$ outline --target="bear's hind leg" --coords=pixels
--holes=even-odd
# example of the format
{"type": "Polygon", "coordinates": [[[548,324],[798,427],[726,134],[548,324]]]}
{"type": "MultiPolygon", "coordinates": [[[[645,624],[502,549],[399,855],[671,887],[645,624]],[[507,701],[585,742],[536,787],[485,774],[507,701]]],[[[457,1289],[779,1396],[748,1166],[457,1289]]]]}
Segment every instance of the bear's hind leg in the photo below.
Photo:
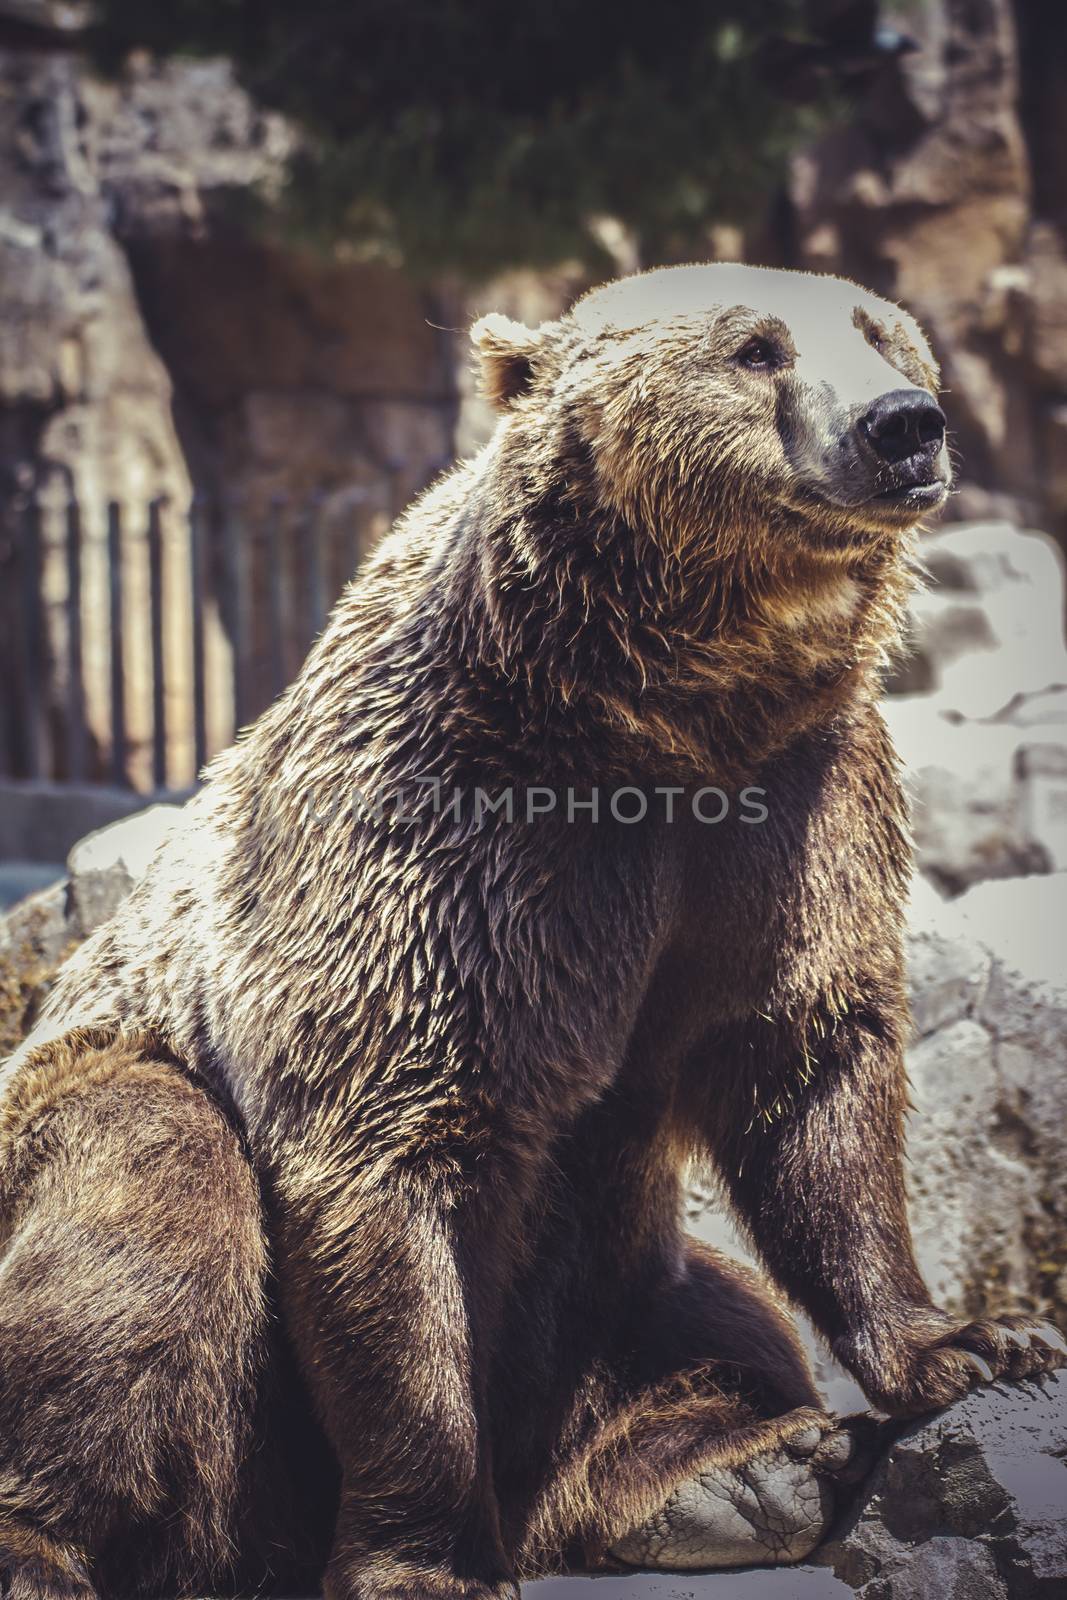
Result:
{"type": "Polygon", "coordinates": [[[842,1422],[823,1410],[793,1327],[752,1275],[694,1241],[685,1278],[662,1296],[643,1323],[638,1360],[600,1366],[580,1397],[575,1429],[530,1521],[520,1568],[526,1575],[570,1564],[623,1564],[672,1570],[772,1564],[803,1559],[822,1538],[834,1513],[836,1480],[851,1480],[865,1465],[873,1425],[865,1417],[842,1422]]]}
{"type": "Polygon", "coordinates": [[[19,1600],[81,1600],[97,1591],[116,1595],[147,1588],[181,1592],[225,1572],[232,1558],[237,1505],[264,1351],[266,1251],[257,1185],[238,1138],[217,1106],[152,1040],[110,1039],[103,1031],[70,1036],[30,1057],[7,1086],[0,1118],[0,1198],[7,1237],[0,1260],[0,1594],[19,1600]]]}
{"type": "Polygon", "coordinates": [[[0,1515],[0,1592],[6,1600],[93,1600],[95,1592],[80,1554],[15,1520],[0,1515]]]}

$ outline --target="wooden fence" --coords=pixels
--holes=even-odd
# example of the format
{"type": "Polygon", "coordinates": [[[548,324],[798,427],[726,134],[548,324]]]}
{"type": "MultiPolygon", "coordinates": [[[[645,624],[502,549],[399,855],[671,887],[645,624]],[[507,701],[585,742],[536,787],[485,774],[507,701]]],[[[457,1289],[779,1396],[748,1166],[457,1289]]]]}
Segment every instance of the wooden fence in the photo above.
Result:
{"type": "Polygon", "coordinates": [[[189,787],[207,759],[268,704],[291,679],[365,550],[401,507],[402,464],[373,483],[295,501],[281,496],[257,507],[197,495],[184,507],[158,497],[140,505],[116,498],[91,506],[76,495],[68,478],[57,473],[19,483],[0,508],[0,777],[117,784],[147,791],[189,787]]]}

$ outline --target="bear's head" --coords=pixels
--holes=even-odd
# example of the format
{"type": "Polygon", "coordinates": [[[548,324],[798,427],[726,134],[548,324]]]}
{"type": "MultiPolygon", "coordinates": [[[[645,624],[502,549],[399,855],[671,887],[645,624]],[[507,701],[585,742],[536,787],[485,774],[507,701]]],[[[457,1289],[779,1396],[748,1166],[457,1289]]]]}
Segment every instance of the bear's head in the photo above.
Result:
{"type": "Polygon", "coordinates": [[[945,501],[950,481],[944,416],[937,402],[938,370],[922,332],[902,309],[841,278],[730,264],[664,268],[606,285],[587,294],[564,316],[533,331],[496,314],[483,318],[471,332],[481,357],[485,391],[505,417],[530,477],[569,482],[573,488],[666,548],[706,558],[740,558],[749,570],[792,562],[848,564],[899,542],[899,535],[945,501]]]}
{"type": "Polygon", "coordinates": [[[502,418],[491,443],[462,479],[464,551],[456,638],[472,675],[488,662],[513,697],[523,685],[531,727],[606,727],[619,768],[657,762],[661,770],[744,772],[798,731],[878,692],[879,673],[902,628],[915,569],[909,532],[947,498],[950,476],[936,365],[918,325],[901,309],[842,279],[733,264],[664,268],[597,288],[560,318],[533,330],[492,314],[474,326],[484,386],[502,418]],[[471,627],[471,592],[481,627],[471,627]]]}

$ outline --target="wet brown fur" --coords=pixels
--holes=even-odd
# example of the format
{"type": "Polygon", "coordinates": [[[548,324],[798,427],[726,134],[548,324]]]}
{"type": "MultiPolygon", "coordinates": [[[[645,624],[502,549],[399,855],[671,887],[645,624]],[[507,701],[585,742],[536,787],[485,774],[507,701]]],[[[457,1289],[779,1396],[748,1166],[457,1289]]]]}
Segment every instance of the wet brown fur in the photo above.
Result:
{"type": "MultiPolygon", "coordinates": [[[[910,578],[905,524],[812,498],[782,451],[778,414],[802,392],[739,377],[730,354],[754,324],[811,348],[778,303],[791,275],[753,275],[743,301],[723,303],[715,268],[612,287],[536,332],[491,319],[476,330],[501,427],[484,453],[435,485],[409,512],[338,606],[296,683],[226,755],[118,916],[70,961],[33,1036],[0,1074],[0,1584],[14,1600],[310,1583],[325,1569],[329,1597],[488,1597],[523,1574],[597,1558],[702,1465],[741,1460],[823,1415],[792,1326],[767,1286],[682,1233],[682,1173],[692,1155],[713,1164],[778,1286],[805,1307],[876,1402],[901,1414],[944,1403],[974,1380],[963,1347],[979,1348],[998,1371],[1036,1370],[1045,1358],[991,1323],[965,1330],[931,1305],[910,1253],[901,1168],[906,1019],[900,937],[911,856],[894,756],[875,705],[879,662],[896,635],[910,578]],[[471,815],[474,789],[600,787],[761,786],[766,823],[620,822],[471,815]],[[352,791],[394,793],[427,774],[443,782],[445,805],[354,818],[352,791]]],[[[886,360],[885,383],[936,381],[922,336],[900,311],[841,284],[816,326],[886,360]]]]}

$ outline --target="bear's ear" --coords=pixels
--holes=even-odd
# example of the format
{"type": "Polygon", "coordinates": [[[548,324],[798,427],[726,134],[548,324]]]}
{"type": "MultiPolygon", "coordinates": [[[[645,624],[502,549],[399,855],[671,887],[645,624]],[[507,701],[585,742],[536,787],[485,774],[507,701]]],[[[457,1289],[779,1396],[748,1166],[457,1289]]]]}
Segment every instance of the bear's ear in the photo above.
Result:
{"type": "Polygon", "coordinates": [[[533,382],[535,357],[542,341],[541,334],[498,313],[488,313],[473,325],[470,336],[480,358],[482,392],[497,411],[506,411],[513,401],[528,390],[533,382]]]}

